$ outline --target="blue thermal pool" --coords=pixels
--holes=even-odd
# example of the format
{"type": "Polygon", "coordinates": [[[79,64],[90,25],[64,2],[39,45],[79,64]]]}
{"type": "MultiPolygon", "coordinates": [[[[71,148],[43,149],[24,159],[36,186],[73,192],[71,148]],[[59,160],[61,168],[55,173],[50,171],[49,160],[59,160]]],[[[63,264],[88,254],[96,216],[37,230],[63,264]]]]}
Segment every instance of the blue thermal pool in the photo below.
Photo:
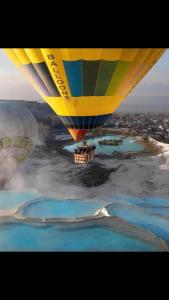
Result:
{"type": "Polygon", "coordinates": [[[0,191],[0,210],[4,210],[15,209],[25,202],[35,199],[40,196],[34,191],[26,191],[20,192],[0,191]]]}
{"type": "MultiPolygon", "coordinates": [[[[93,142],[96,146],[95,154],[104,154],[111,155],[113,151],[124,152],[139,152],[144,150],[144,149],[143,145],[138,143],[131,137],[126,138],[121,145],[116,146],[108,145],[101,145],[98,143],[100,140],[109,139],[113,139],[117,140],[121,137],[119,136],[115,136],[111,135],[113,136],[105,136],[97,138],[92,139],[88,139],[88,142],[92,144],[93,142]]],[[[71,144],[71,145],[64,146],[64,149],[69,150],[67,151],[73,152],[76,147],[82,145],[81,141],[80,143],[71,144]]]]}
{"type": "Polygon", "coordinates": [[[0,251],[156,251],[155,246],[139,240],[131,238],[125,235],[115,232],[111,228],[100,225],[96,227],[78,228],[78,224],[76,228],[62,227],[57,225],[41,226],[35,226],[24,224],[4,224],[0,226],[0,251]]]}
{"type": "Polygon", "coordinates": [[[112,216],[116,216],[130,223],[143,228],[150,231],[156,235],[157,237],[161,238],[167,242],[168,244],[169,242],[169,218],[164,218],[167,214],[168,213],[164,214],[164,210],[161,212],[156,209],[151,208],[151,210],[147,209],[147,207],[143,207],[139,206],[111,204],[107,207],[108,213],[112,216]],[[158,211],[158,216],[157,214],[158,211]]]}
{"type": "Polygon", "coordinates": [[[41,196],[37,193],[32,191],[25,191],[21,192],[0,192],[0,211],[20,207],[19,211],[23,216],[28,217],[35,218],[36,224],[25,219],[24,224],[21,219],[18,224],[14,218],[1,219],[0,230],[0,251],[159,251],[159,246],[150,242],[152,233],[158,238],[162,239],[169,245],[169,199],[163,199],[155,197],[140,198],[127,195],[115,195],[111,198],[107,199],[78,200],[66,199],[62,200],[45,196],[41,196]],[[86,217],[85,221],[79,223],[69,219],[69,223],[59,223],[59,220],[53,224],[41,223],[36,218],[72,218],[86,217]],[[107,211],[111,217],[119,217],[113,218],[106,217],[97,219],[91,218],[97,211],[105,206],[107,211]],[[144,232],[150,235],[150,240],[144,239],[144,232]],[[130,225],[137,225],[136,230],[130,225]],[[139,238],[141,233],[142,239],[139,238]]]}
{"type": "Polygon", "coordinates": [[[23,208],[22,212],[25,216],[30,217],[52,218],[57,217],[69,218],[72,217],[82,217],[91,216],[95,214],[97,210],[105,206],[106,202],[102,201],[102,202],[98,201],[86,200],[58,200],[45,197],[42,197],[35,201],[24,208],[23,208]]]}

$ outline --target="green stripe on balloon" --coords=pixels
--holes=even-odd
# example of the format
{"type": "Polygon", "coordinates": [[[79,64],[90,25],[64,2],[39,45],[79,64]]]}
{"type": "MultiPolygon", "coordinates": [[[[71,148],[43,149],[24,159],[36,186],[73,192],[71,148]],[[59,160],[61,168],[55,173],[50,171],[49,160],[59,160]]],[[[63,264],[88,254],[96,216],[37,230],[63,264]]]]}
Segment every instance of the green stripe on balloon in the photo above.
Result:
{"type": "Polygon", "coordinates": [[[98,73],[100,64],[100,60],[98,61],[82,61],[82,65],[83,83],[83,96],[94,96],[96,83],[97,81],[98,73]]]}
{"type": "Polygon", "coordinates": [[[95,96],[104,96],[105,94],[111,79],[115,70],[117,65],[117,61],[112,61],[114,62],[108,61],[101,61],[100,68],[99,67],[99,72],[97,80],[95,92],[95,96]]]}
{"type": "Polygon", "coordinates": [[[113,96],[115,93],[122,79],[123,79],[129,68],[133,62],[129,62],[119,61],[114,72],[105,95],[108,96],[113,96]]]}

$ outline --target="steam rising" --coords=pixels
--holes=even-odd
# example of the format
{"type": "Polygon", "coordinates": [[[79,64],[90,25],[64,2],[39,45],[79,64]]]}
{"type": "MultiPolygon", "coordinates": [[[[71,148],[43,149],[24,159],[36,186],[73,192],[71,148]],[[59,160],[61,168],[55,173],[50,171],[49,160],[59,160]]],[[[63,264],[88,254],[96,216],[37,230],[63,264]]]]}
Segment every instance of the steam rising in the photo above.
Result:
{"type": "MultiPolygon", "coordinates": [[[[167,196],[169,195],[168,178],[168,172],[160,169],[160,166],[164,164],[164,160],[163,157],[141,157],[134,160],[124,160],[122,161],[114,159],[108,159],[101,161],[104,168],[116,167],[120,164],[120,168],[110,174],[109,179],[103,184],[99,186],[95,186],[88,188],[83,186],[78,177],[76,178],[72,169],[76,170],[76,168],[90,168],[90,166],[75,166],[73,163],[73,158],[70,162],[58,153],[55,153],[47,158],[38,158],[34,152],[29,159],[21,165],[18,171],[12,179],[6,184],[5,188],[11,190],[30,189],[34,189],[40,193],[49,195],[64,199],[82,199],[101,198],[99,199],[108,198],[120,194],[126,194],[136,196],[146,196],[150,195],[167,196]]],[[[94,161],[100,163],[99,157],[94,161]]]]}
{"type": "MultiPolygon", "coordinates": [[[[0,170],[0,181],[3,181],[4,176],[9,179],[5,184],[4,189],[9,190],[19,191],[27,189],[33,189],[42,194],[45,194],[57,197],[63,199],[74,199],[109,198],[118,194],[124,194],[136,196],[146,196],[150,195],[169,196],[168,178],[168,172],[165,167],[165,157],[163,156],[150,157],[150,156],[138,157],[135,159],[127,160],[94,158],[96,166],[101,165],[104,176],[104,171],[114,168],[114,171],[109,174],[107,181],[103,184],[88,188],[83,185],[82,177],[89,173],[94,176],[95,175],[91,166],[92,163],[87,166],[83,166],[75,165],[72,156],[72,160],[67,158],[66,154],[62,155],[56,150],[50,151],[46,147],[41,134],[41,139],[37,139],[37,134],[34,134],[34,142],[36,143],[36,147],[30,156],[18,166],[17,162],[12,157],[8,157],[5,163],[1,163],[0,170]],[[77,176],[79,171],[81,172],[81,176],[77,176]]],[[[0,109],[0,138],[8,128],[8,132],[12,132],[9,121],[9,117],[7,113],[8,118],[2,115],[2,109],[0,109]]],[[[27,136],[31,129],[32,133],[34,118],[30,113],[32,119],[27,124],[27,136]]],[[[22,135],[23,129],[23,122],[17,120],[17,127],[19,131],[19,135],[22,135]]],[[[15,110],[15,115],[17,116],[15,103],[13,110],[15,110]]]]}

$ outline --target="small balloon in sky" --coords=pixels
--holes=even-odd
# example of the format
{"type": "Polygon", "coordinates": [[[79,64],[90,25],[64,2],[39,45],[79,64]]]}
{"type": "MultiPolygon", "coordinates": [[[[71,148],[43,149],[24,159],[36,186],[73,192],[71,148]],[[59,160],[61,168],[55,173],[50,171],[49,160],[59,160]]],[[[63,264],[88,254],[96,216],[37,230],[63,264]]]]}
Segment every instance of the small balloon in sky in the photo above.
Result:
{"type": "Polygon", "coordinates": [[[37,140],[38,136],[38,126],[36,121],[34,117],[30,111],[25,107],[19,104],[14,103],[10,103],[6,100],[0,104],[0,184],[2,184],[7,180],[12,177],[19,166],[22,162],[26,160],[31,153],[37,140]]]}

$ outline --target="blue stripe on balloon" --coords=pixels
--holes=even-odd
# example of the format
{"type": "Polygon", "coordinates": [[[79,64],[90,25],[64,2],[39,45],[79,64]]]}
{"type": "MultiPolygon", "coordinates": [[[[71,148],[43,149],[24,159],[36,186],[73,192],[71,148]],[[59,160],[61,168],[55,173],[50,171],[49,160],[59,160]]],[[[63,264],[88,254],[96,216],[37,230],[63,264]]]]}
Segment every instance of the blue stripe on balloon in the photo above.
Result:
{"type": "Polygon", "coordinates": [[[71,95],[76,97],[81,96],[82,96],[83,91],[82,93],[83,86],[82,83],[82,62],[81,60],[79,61],[74,61],[72,62],[68,61],[64,61],[64,66],[66,73],[69,85],[71,93],[71,95]]]}

